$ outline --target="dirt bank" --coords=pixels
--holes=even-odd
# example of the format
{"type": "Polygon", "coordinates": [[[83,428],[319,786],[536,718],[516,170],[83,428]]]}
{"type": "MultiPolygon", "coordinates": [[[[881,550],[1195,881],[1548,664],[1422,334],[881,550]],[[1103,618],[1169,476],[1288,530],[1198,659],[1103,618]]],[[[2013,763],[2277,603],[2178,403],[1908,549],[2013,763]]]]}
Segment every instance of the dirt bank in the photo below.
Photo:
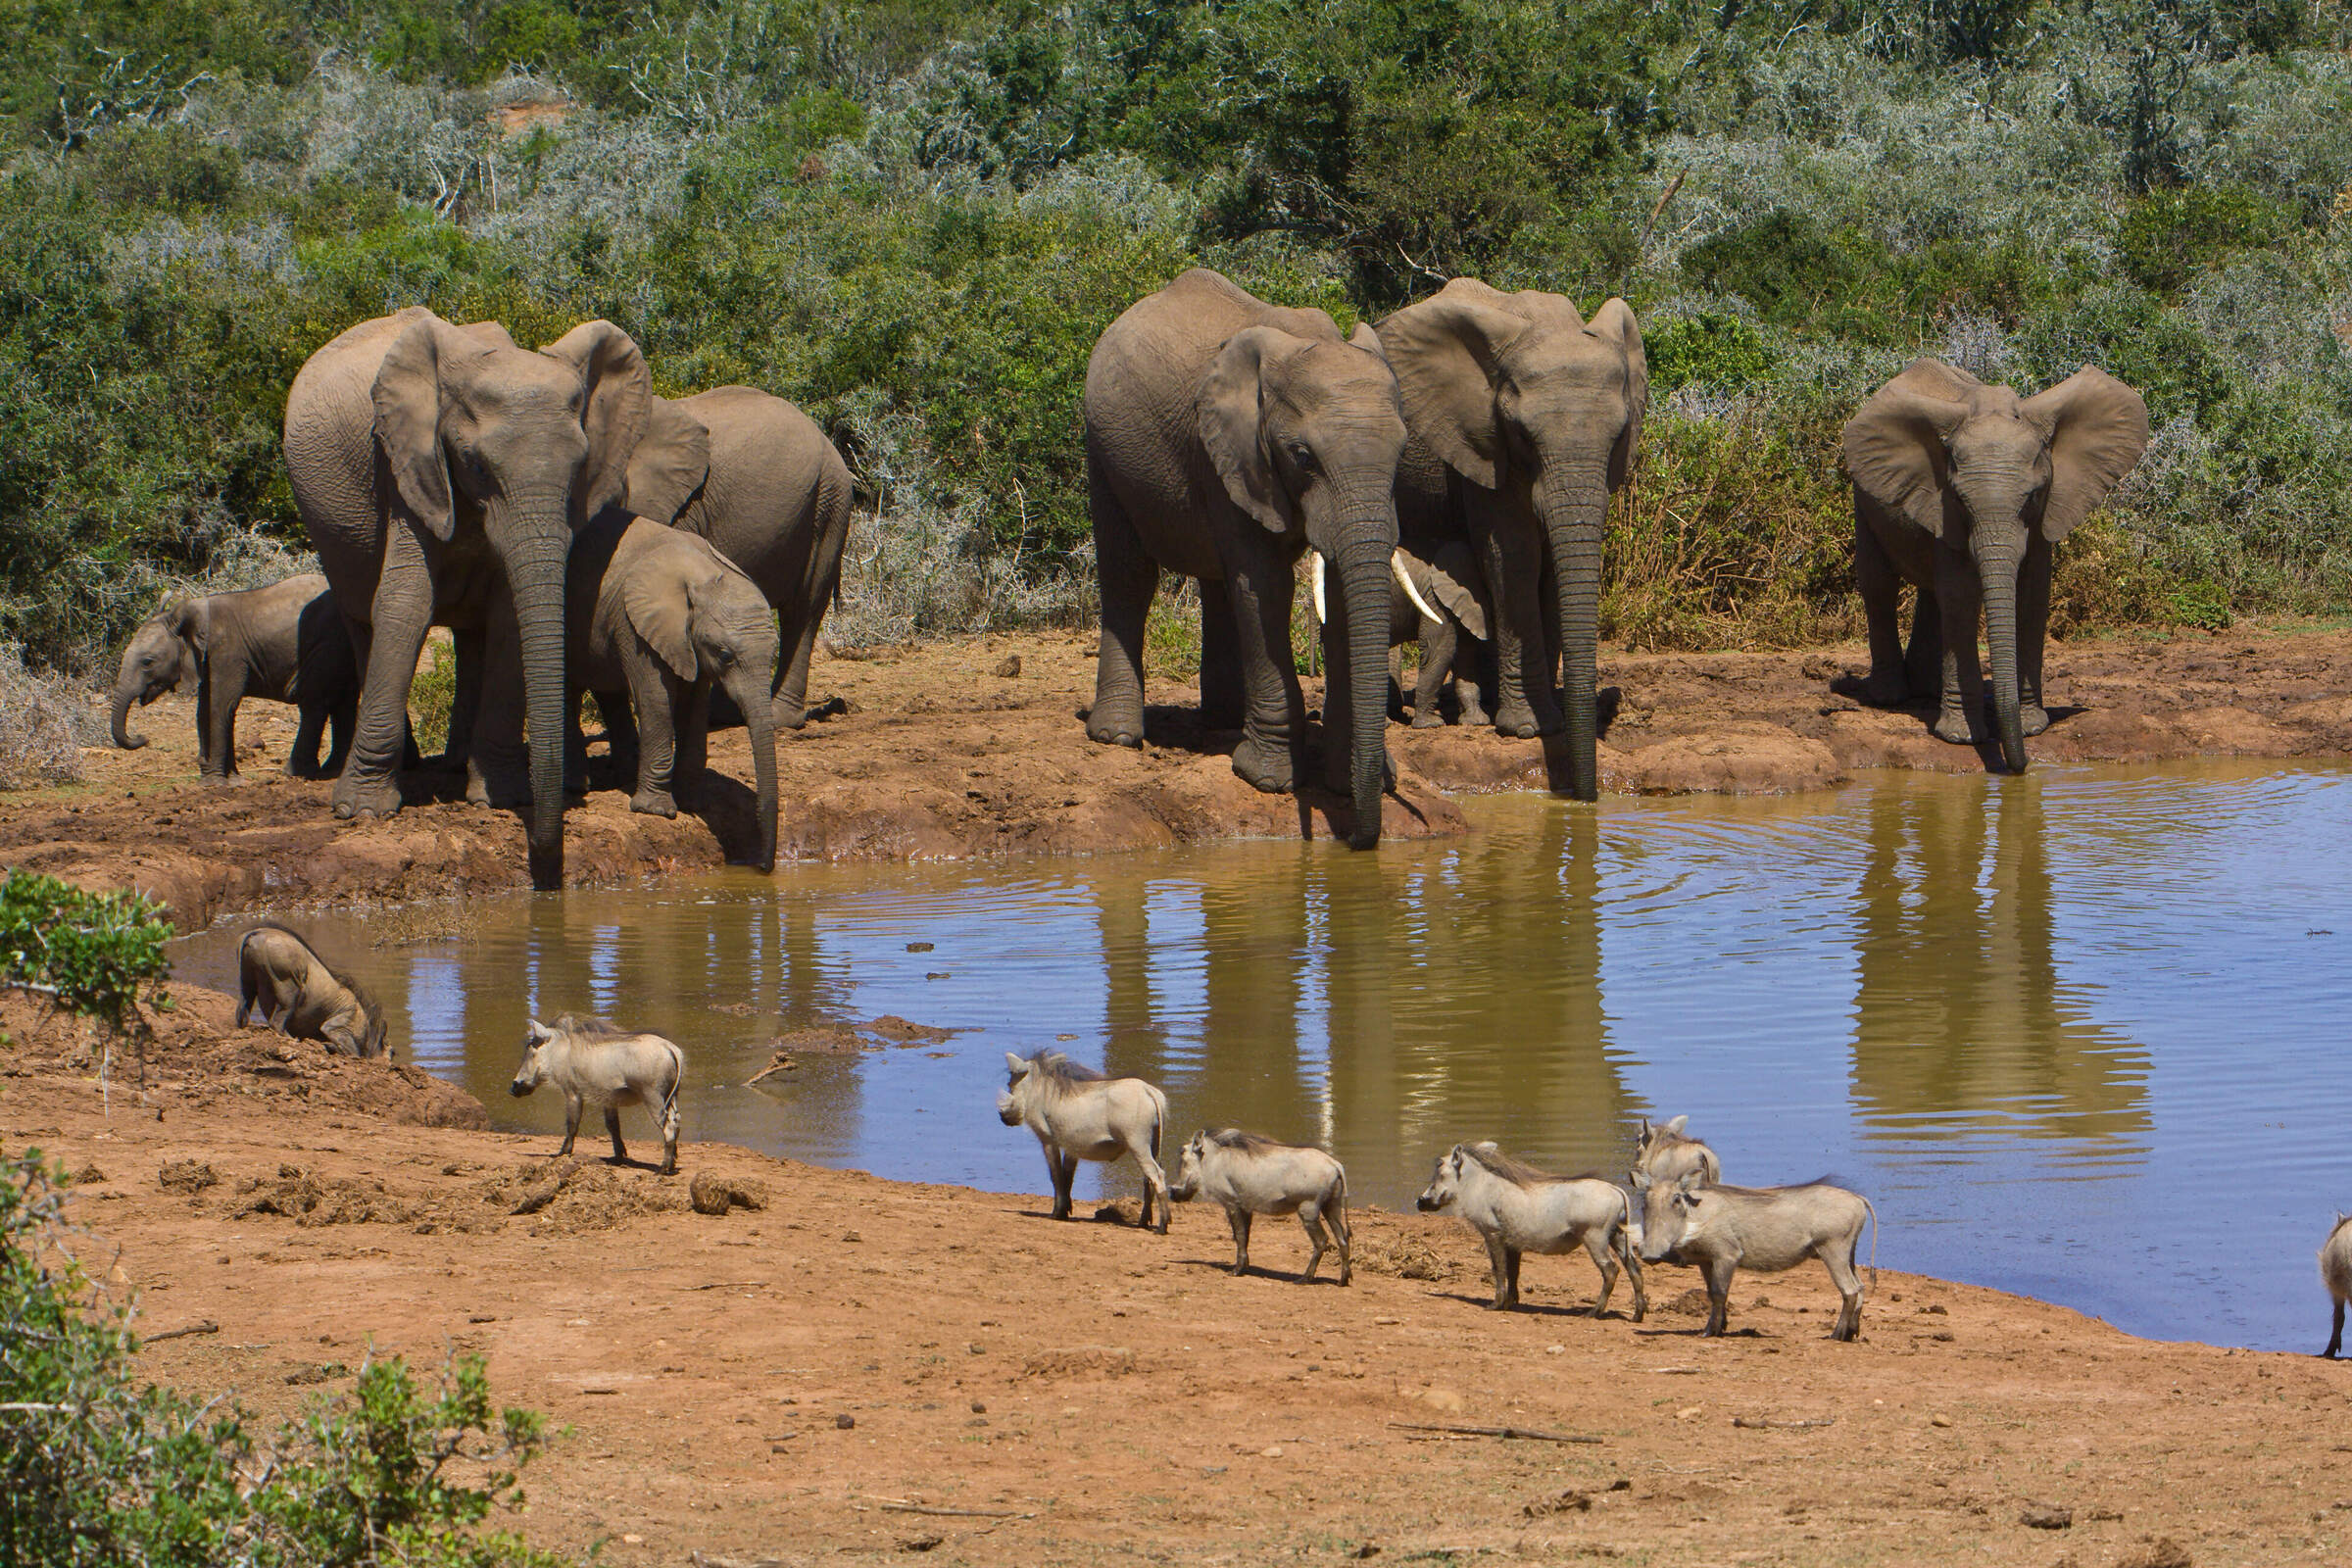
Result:
{"type": "MultiPolygon", "coordinates": [[[[1087,743],[1078,714],[1092,696],[1093,635],[1046,633],[940,641],[862,660],[821,660],[810,690],[848,706],[782,745],[783,856],[789,859],[957,858],[1017,852],[1085,853],[1241,837],[1329,837],[1345,803],[1316,789],[1296,799],[1258,795],[1230,773],[1231,737],[1192,726],[1190,684],[1154,682],[1149,748],[1133,753],[1087,743]]],[[[136,885],[167,899],[184,926],[235,909],[519,887],[528,881],[518,817],[465,805],[448,775],[410,778],[411,808],[390,823],[334,823],[329,784],[293,782],[274,771],[293,730],[290,710],[251,704],[240,721],[246,781],[213,790],[196,785],[191,701],[171,699],[140,715],[155,744],[140,752],[92,751],[87,785],[0,798],[0,858],[96,885],[136,885]]],[[[1770,791],[1827,787],[1867,766],[1980,771],[1986,759],[1932,738],[1922,712],[1870,710],[1838,690],[1867,662],[1858,645],[1806,653],[1644,656],[1603,652],[1604,705],[1615,705],[1599,755],[1605,787],[1618,792],[1770,791]]],[[[2050,651],[2054,726],[2030,746],[2040,761],[2149,761],[2192,755],[2288,756],[2352,749],[2352,633],[2241,633],[2160,642],[2077,642],[2050,651]]],[[[713,760],[727,773],[703,816],[668,821],[629,813],[622,782],[600,769],[589,805],[566,814],[567,874],[583,884],[718,863],[752,846],[748,758],[740,731],[713,737],[713,760]]],[[[1461,833],[1465,823],[1445,792],[1546,787],[1550,767],[1543,743],[1503,741],[1487,730],[1390,731],[1399,781],[1383,818],[1394,839],[1461,833]]]]}
{"type": "MultiPolygon", "coordinates": [[[[2349,1369],[2311,1358],[2141,1342],[2066,1310],[1996,1293],[1886,1273],[1872,1296],[1861,1344],[1825,1341],[1836,1300],[1819,1269],[1739,1282],[1732,1338],[1698,1340],[1689,1270],[1657,1269],[1648,1322],[1587,1316],[1595,1276],[1584,1258],[1529,1260],[1528,1311],[1487,1313],[1482,1254],[1452,1223],[1360,1212],[1355,1286],[1230,1278],[1222,1218],[1186,1207],[1164,1240],[1120,1224],[1048,1222],[1042,1199],[891,1183],[690,1145],[677,1177],[552,1159],[553,1142],[450,1126],[480,1108],[420,1076],[226,1038],[229,1000],[191,991],[153,1059],[145,1098],[118,1080],[109,1115],[76,1054],[78,1037],[19,1000],[0,1004],[0,1144],[38,1144],[83,1174],[75,1218],[121,1251],[99,1270],[138,1294],[147,1332],[218,1324],[142,1352],[149,1375],[280,1414],[341,1388],[371,1348],[435,1364],[454,1348],[487,1355],[500,1398],[544,1409],[569,1430],[526,1478],[533,1539],[618,1564],[813,1563],[847,1551],[960,1563],[1413,1560],[2075,1564],[2086,1568],[2343,1561],[2352,1544],[2352,1457],[2340,1435],[2349,1369]],[[710,1218],[686,1206],[698,1173],[756,1189],[767,1206],[710,1218]],[[1427,1431],[1444,1426],[1513,1427],[1598,1440],[1569,1444],[1427,1431]],[[2063,1531],[2023,1523],[2032,1507],[2071,1510],[2063,1531]]],[[[1304,1252],[1292,1227],[1266,1224],[1253,1250],[1260,1265],[1294,1268],[1304,1252]]],[[[2313,1345],[2326,1326],[2314,1283],[2313,1345]]]]}

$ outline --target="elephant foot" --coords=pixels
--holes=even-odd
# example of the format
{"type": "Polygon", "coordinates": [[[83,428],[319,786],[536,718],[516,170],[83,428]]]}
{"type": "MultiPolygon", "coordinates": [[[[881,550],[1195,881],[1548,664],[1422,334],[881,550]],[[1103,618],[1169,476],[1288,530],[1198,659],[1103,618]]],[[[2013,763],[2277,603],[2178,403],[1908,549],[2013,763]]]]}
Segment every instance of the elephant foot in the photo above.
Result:
{"type": "Polygon", "coordinates": [[[1235,773],[1263,794],[1286,794],[1292,791],[1294,783],[1293,761],[1289,748],[1264,742],[1246,734],[1233,753],[1232,763],[1235,773]]]}
{"type": "Polygon", "coordinates": [[[1492,723],[1492,716],[1481,708],[1464,707],[1459,715],[1459,723],[1466,727],[1483,727],[1492,723]]]}
{"type": "Polygon", "coordinates": [[[1429,711],[1416,711],[1411,718],[1409,727],[1416,730],[1445,728],[1445,722],[1441,715],[1433,710],[1429,711]]]}
{"type": "Polygon", "coordinates": [[[1890,672],[1874,670],[1860,685],[1860,696],[1865,703],[1879,708],[1897,708],[1903,706],[1909,699],[1909,683],[1900,670],[1890,672]]]}
{"type": "Polygon", "coordinates": [[[2020,714],[2022,732],[2026,737],[2039,736],[2050,727],[2050,716],[2046,709],[2038,705],[2021,706],[2020,714]]]}
{"type": "Polygon", "coordinates": [[[241,782],[239,775],[231,773],[200,773],[199,784],[206,787],[231,786],[241,782]]]}
{"type": "Polygon", "coordinates": [[[1932,732],[1938,738],[1954,745],[1979,745],[1979,738],[1966,713],[1946,709],[1939,712],[1932,727],[1932,732]]]}
{"type": "Polygon", "coordinates": [[[1516,703],[1506,702],[1499,705],[1493,717],[1493,723],[1497,732],[1505,737],[1525,739],[1534,738],[1543,733],[1533,708],[1523,702],[1516,703]]]}
{"type": "Polygon", "coordinates": [[[388,776],[360,776],[347,769],[338,782],[334,797],[333,811],[336,818],[348,820],[367,815],[385,821],[398,814],[402,804],[396,781],[388,776]]]}
{"type": "Polygon", "coordinates": [[[1145,726],[1140,712],[1133,714],[1105,714],[1099,709],[1089,719],[1087,731],[1089,739],[1099,744],[1113,745],[1136,750],[1143,748],[1145,726]]]}
{"type": "Polygon", "coordinates": [[[674,819],[678,813],[678,808],[672,796],[666,792],[645,789],[633,796],[630,804],[632,811],[674,819]]]}

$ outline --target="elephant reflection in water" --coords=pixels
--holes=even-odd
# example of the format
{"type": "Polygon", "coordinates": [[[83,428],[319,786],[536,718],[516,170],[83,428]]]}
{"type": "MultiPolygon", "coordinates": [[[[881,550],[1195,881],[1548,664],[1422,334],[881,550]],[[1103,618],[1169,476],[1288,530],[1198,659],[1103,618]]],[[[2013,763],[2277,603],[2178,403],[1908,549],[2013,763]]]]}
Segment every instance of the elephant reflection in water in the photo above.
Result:
{"type": "Polygon", "coordinates": [[[1858,970],[1853,1066],[1856,1102],[1880,1127],[1949,1129],[1955,1116],[2051,1136],[2118,1138],[2147,1131],[2145,1049],[2086,1017],[2063,999],[2053,954],[2054,918],[2040,785],[2030,777],[1879,791],[1871,808],[1867,864],[1855,894],[1858,970]]]}

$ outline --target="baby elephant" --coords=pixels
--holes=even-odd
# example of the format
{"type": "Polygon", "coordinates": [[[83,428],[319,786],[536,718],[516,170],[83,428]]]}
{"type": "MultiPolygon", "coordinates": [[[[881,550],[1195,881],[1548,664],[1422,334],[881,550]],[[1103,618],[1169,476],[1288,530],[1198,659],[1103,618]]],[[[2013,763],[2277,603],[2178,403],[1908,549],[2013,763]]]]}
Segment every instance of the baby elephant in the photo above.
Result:
{"type": "Polygon", "coordinates": [[[2336,1357],[2341,1348],[2347,1301],[2352,1299],[2352,1215],[2339,1214],[2318,1254],[2320,1274],[2333,1301],[2333,1324],[2330,1339],[2323,1354],[2330,1359],[2336,1357]]]}
{"type": "Polygon", "coordinates": [[[1842,1299],[1831,1338],[1842,1342],[1857,1338],[1864,1297],[1855,1259],[1864,1223],[1875,1222],[1875,1209],[1861,1195],[1823,1183],[1761,1190],[1708,1185],[1697,1170],[1670,1182],[1637,1170],[1634,1183],[1644,1200],[1644,1238],[1641,1253],[1646,1262],[1669,1260],[1700,1268],[1711,1301],[1704,1335],[1717,1338],[1725,1332],[1731,1284],[1740,1265],[1764,1272],[1786,1271],[1811,1256],[1822,1259],[1842,1299]]]}
{"type": "Polygon", "coordinates": [[[1645,1316],[1646,1297],[1642,1270],[1628,1238],[1631,1205],[1622,1189],[1597,1177],[1563,1178],[1540,1171],[1504,1154],[1493,1142],[1456,1146],[1438,1161],[1432,1182],[1416,1201],[1423,1212],[1453,1211],[1486,1241],[1494,1275],[1494,1309],[1506,1310],[1519,1305],[1519,1268],[1523,1253],[1561,1254],[1585,1246],[1601,1274],[1601,1290],[1592,1315],[1604,1314],[1622,1263],[1634,1292],[1634,1322],[1645,1316]]]}
{"type": "Polygon", "coordinates": [[[1147,1187],[1140,1223],[1152,1224],[1155,1199],[1158,1233],[1165,1234],[1169,1220],[1168,1190],[1158,1156],[1166,1111],[1165,1096],[1154,1086],[1138,1078],[1113,1079],[1074,1062],[1060,1052],[1045,1051],[1028,1059],[1007,1052],[1008,1085],[997,1098],[1001,1120],[1007,1127],[1027,1125],[1044,1148],[1054,1187],[1054,1219],[1070,1218],[1072,1184],[1079,1159],[1107,1162],[1132,1152],[1146,1177],[1147,1187]]]}
{"type": "MultiPolygon", "coordinates": [[[[634,710],[635,810],[674,818],[673,789],[691,791],[704,775],[710,693],[722,689],[746,717],[752,745],[759,830],[758,866],[772,869],[777,836],[778,805],[772,697],[779,647],[775,613],[751,578],[702,537],[636,517],[621,526],[600,523],[583,530],[570,548],[567,570],[572,688],[565,711],[577,717],[580,690],[594,691],[611,729],[624,703],[634,710]]],[[[629,737],[614,733],[615,756],[629,749],[629,737]]]]}
{"type": "Polygon", "coordinates": [[[359,693],[357,666],[348,631],[320,574],[293,576],[267,588],[187,598],[173,603],[141,624],[122,653],[112,700],[112,737],[118,748],[141,749],[148,738],[127,729],[130,707],[148,705],[192,679],[196,688],[200,779],[221,783],[237,775],[233,725],[239,705],[248,698],[293,704],[299,711],[298,731],[284,768],[295,777],[327,777],[339,774],[352,731],[359,693]],[[323,766],[318,761],[319,735],[332,724],[332,744],[323,766]]]}
{"type": "Polygon", "coordinates": [[[606,1021],[565,1013],[549,1026],[529,1019],[523,1057],[509,1092],[517,1099],[552,1081],[565,1099],[565,1135],[558,1158],[571,1154],[584,1102],[600,1106],[616,1162],[626,1162],[627,1155],[619,1128],[619,1107],[642,1103],[660,1124],[665,1146],[660,1174],[674,1174],[679,1127],[678,1096],[683,1072],[683,1053],[675,1043],[656,1034],[624,1031],[606,1021]]]}
{"type": "Polygon", "coordinates": [[[1347,1191],[1345,1170],[1337,1159],[1321,1149],[1288,1145],[1231,1128],[1198,1132],[1182,1152],[1177,1177],[1168,1190],[1170,1199],[1181,1201],[1203,1196],[1226,1209],[1236,1243],[1235,1276],[1248,1272],[1250,1236],[1254,1215],[1298,1215],[1313,1249],[1298,1282],[1311,1282],[1327,1249],[1326,1224],[1340,1253],[1340,1285],[1351,1282],[1350,1238],[1346,1212],[1347,1191]]]}
{"type": "Polygon", "coordinates": [[[364,1058],[386,1054],[387,1018],[381,1007],[362,984],[328,965],[298,933],[273,921],[265,921],[245,933],[238,948],[240,1001],[234,1022],[244,1028],[258,1010],[265,1025],[285,1036],[322,1042],[335,1053],[364,1058]]]}

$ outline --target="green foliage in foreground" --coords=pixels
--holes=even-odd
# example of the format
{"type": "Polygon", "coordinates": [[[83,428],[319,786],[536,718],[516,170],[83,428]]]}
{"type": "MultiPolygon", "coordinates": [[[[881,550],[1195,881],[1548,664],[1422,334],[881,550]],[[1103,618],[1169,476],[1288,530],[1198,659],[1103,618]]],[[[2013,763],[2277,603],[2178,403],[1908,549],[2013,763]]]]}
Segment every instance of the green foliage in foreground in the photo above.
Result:
{"type": "Polygon", "coordinates": [[[175,934],[165,909],[149,897],[130,891],[88,892],[48,876],[11,868],[0,879],[0,986],[24,988],[50,997],[61,1009],[94,1019],[110,1041],[139,1030],[138,1003],[163,1004],[162,987],[171,970],[164,945],[175,934]]]}
{"type": "Polygon", "coordinates": [[[242,1413],[138,1380],[128,1313],[102,1296],[71,1255],[77,1235],[63,1222],[64,1177],[33,1152],[0,1160],[0,1561],[22,1568],[537,1568],[562,1561],[484,1522],[521,1503],[515,1472],[545,1446],[542,1418],[527,1410],[494,1410],[479,1358],[460,1358],[436,1388],[420,1388],[400,1358],[369,1361],[349,1396],[315,1406],[304,1419],[258,1438],[242,1413]]]}
{"type": "Polygon", "coordinates": [[[1214,265],[1269,298],[1372,319],[1458,275],[1636,305],[1651,346],[1655,407],[1603,607],[1617,635],[1688,645],[1786,639],[1852,628],[1835,432],[1858,401],[1917,353],[2034,388],[2094,361],[2143,388],[2158,425],[2149,457],[2062,564],[2063,625],[2343,611],[2352,589],[2352,18],[2337,0],[0,0],[0,632],[45,662],[88,662],[178,580],[249,559],[253,531],[301,544],[276,446],[286,385],[308,353],[356,319],[420,302],[457,320],[495,316],[530,343],[601,315],[638,335],[665,393],[748,380],[803,403],[846,450],[867,510],[835,630],[853,639],[1084,613],[1088,528],[1076,406],[1090,345],[1121,308],[1191,264],[1214,265]]]}

